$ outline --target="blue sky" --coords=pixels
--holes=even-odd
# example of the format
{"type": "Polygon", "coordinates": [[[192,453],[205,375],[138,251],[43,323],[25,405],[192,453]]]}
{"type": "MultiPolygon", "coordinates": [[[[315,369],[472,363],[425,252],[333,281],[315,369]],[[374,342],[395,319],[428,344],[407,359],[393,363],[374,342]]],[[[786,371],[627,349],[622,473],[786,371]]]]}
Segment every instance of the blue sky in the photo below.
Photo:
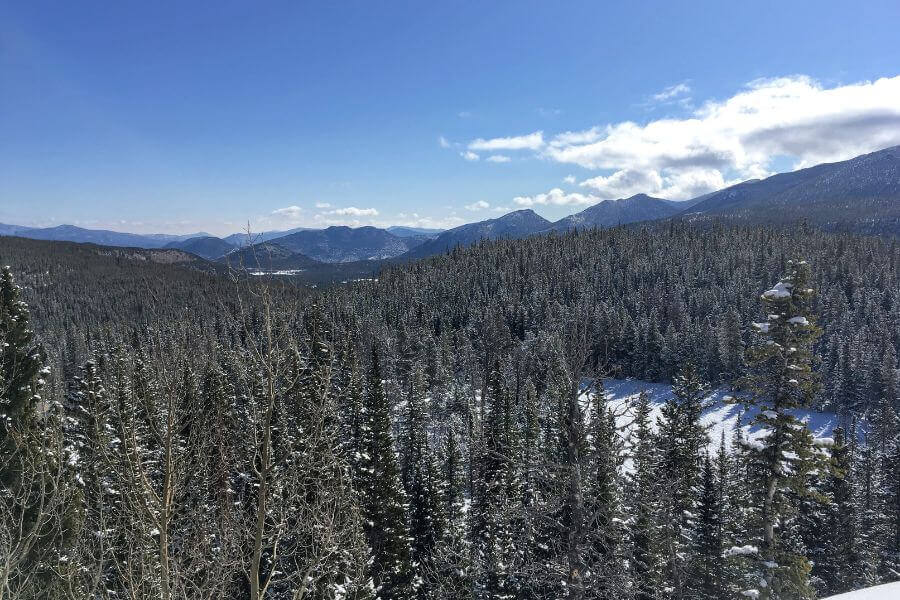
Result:
{"type": "Polygon", "coordinates": [[[521,2],[326,2],[0,2],[0,222],[34,225],[68,223],[141,232],[234,232],[249,221],[254,230],[337,223],[453,226],[529,206],[553,220],[598,201],[643,192],[679,200],[735,181],[900,143],[900,2],[819,2],[683,3],[521,2]]]}

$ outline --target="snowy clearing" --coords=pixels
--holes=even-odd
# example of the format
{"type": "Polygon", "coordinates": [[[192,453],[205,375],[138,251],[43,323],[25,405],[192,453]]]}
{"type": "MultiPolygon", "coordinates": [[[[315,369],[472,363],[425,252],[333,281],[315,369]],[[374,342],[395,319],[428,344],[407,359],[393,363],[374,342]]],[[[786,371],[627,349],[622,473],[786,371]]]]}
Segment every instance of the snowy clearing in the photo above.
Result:
{"type": "Polygon", "coordinates": [[[871,587],[836,595],[821,599],[822,600],[895,600],[900,599],[900,581],[871,587]]]}
{"type": "MultiPolygon", "coordinates": [[[[605,379],[604,384],[608,405],[617,414],[617,426],[626,433],[634,419],[633,405],[642,391],[646,391],[650,396],[652,407],[650,418],[654,427],[661,414],[661,410],[666,400],[672,397],[671,385],[666,383],[650,383],[645,381],[630,379],[605,379]]],[[[734,428],[740,415],[744,437],[750,442],[758,440],[765,434],[757,427],[752,427],[748,424],[753,420],[758,410],[745,411],[742,404],[732,404],[725,402],[730,393],[722,388],[711,391],[705,398],[705,407],[701,421],[707,427],[711,446],[716,449],[724,432],[726,445],[730,448],[734,428]]],[[[807,424],[815,438],[826,440],[831,438],[833,429],[838,426],[836,414],[814,411],[790,411],[807,424]]]]}

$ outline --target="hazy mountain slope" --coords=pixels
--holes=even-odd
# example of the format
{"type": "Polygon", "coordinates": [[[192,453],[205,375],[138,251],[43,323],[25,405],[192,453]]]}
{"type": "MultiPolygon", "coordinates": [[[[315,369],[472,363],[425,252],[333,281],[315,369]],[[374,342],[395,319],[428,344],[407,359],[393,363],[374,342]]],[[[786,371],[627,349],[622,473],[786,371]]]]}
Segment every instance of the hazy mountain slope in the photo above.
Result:
{"type": "Polygon", "coordinates": [[[209,235],[204,233],[198,233],[186,235],[154,234],[137,234],[103,230],[88,229],[70,225],[60,225],[55,227],[43,228],[16,228],[16,226],[3,226],[13,228],[12,232],[5,235],[14,235],[31,239],[50,241],[64,241],[80,243],[91,243],[101,245],[112,246],[146,248],[161,248],[171,242],[185,240],[194,237],[209,235]]]}
{"type": "Polygon", "coordinates": [[[166,244],[165,248],[177,248],[208,259],[215,259],[223,256],[235,248],[233,245],[219,238],[212,236],[205,236],[201,237],[197,237],[182,241],[177,241],[166,244]]]}
{"type": "Polygon", "coordinates": [[[523,237],[547,230],[553,224],[530,209],[525,209],[512,212],[497,218],[464,225],[445,231],[432,240],[428,241],[413,249],[403,257],[408,258],[419,258],[441,253],[458,246],[468,246],[482,239],[513,238],[523,237]]]}
{"type": "Polygon", "coordinates": [[[900,234],[900,145],[840,162],[823,164],[789,173],[778,174],[765,179],[743,182],[707,196],[681,214],[687,217],[721,216],[759,223],[781,224],[802,220],[826,229],[873,233],[900,234]]]}
{"type": "Polygon", "coordinates": [[[29,227],[14,225],[0,223],[0,236],[10,236],[19,235],[19,231],[20,232],[26,231],[34,228],[29,227]]]}
{"type": "Polygon", "coordinates": [[[343,226],[333,226],[323,230],[313,230],[297,232],[284,237],[276,238],[276,242],[280,246],[322,262],[347,262],[391,258],[407,252],[416,243],[394,235],[382,229],[369,226],[354,228],[343,226]]]}
{"type": "Polygon", "coordinates": [[[298,232],[311,230],[310,228],[302,227],[290,229],[289,230],[277,231],[250,232],[250,238],[246,232],[240,232],[228,235],[221,239],[226,242],[235,247],[242,247],[265,242],[292,234],[298,232]]]}
{"type": "Polygon", "coordinates": [[[552,224],[552,230],[563,231],[576,228],[608,227],[642,221],[653,220],[669,217],[681,212],[686,208],[682,203],[651,197],[645,194],[638,194],[629,198],[603,201],[575,214],[563,218],[552,224]]]}
{"type": "Polygon", "coordinates": [[[273,242],[264,242],[253,246],[237,249],[220,258],[217,262],[227,265],[231,268],[269,271],[306,269],[321,264],[321,262],[273,242]]]}
{"type": "Polygon", "coordinates": [[[434,237],[445,230],[437,229],[420,228],[401,226],[392,226],[385,229],[390,233],[399,237],[416,237],[423,236],[434,237]]]}

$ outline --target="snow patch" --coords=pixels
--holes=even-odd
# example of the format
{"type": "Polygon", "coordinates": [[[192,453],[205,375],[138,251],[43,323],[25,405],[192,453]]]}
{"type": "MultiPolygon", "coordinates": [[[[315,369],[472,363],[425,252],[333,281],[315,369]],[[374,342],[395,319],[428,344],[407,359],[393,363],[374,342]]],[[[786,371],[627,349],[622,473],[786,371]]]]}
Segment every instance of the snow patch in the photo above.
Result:
{"type": "Polygon", "coordinates": [[[876,586],[836,595],[821,599],[823,600],[895,600],[900,597],[900,581],[876,586]]]}
{"type": "Polygon", "coordinates": [[[762,294],[762,299],[781,299],[790,297],[791,293],[790,290],[791,284],[783,282],[778,282],[772,289],[768,290],[762,294]]]}

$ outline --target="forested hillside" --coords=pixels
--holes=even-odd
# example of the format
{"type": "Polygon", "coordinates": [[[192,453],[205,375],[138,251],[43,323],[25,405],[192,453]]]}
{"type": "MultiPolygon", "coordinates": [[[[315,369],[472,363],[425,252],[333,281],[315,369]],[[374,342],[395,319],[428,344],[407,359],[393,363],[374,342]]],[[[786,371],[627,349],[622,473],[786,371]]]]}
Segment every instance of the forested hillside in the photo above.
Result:
{"type": "Polygon", "coordinates": [[[0,515],[0,598],[146,598],[619,599],[815,598],[900,579],[900,390],[896,358],[900,343],[900,247],[892,240],[796,230],[670,223],[486,242],[414,263],[386,267],[376,279],[311,291],[288,280],[228,272],[25,240],[0,246],[0,262],[11,265],[0,280],[0,442],[4,491],[0,515]],[[672,384],[661,410],[643,393],[630,405],[601,402],[604,376],[672,384]],[[734,427],[711,440],[703,403],[716,386],[758,435],[734,427]],[[831,437],[815,437],[799,415],[817,408],[835,412],[838,426],[831,437]]]}

